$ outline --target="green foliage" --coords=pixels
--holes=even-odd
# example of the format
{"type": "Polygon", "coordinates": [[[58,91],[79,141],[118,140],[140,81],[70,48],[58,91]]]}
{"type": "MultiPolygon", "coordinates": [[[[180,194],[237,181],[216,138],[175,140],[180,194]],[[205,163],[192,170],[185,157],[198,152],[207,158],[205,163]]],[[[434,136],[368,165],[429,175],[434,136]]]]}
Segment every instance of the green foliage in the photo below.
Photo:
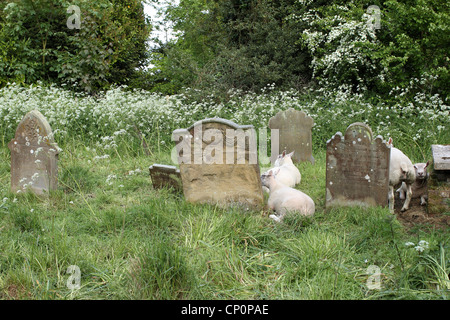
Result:
{"type": "Polygon", "coordinates": [[[153,88],[157,91],[163,88],[165,93],[179,92],[182,87],[188,87],[223,92],[233,89],[258,91],[273,82],[279,89],[293,88],[300,90],[308,86],[377,96],[383,99],[389,99],[393,89],[406,91],[409,98],[421,92],[437,94],[446,100],[449,92],[448,52],[449,38],[443,35],[448,34],[449,18],[448,1],[428,0],[402,2],[394,1],[375,1],[370,3],[380,9],[379,29],[374,27],[376,12],[369,12],[369,3],[361,0],[345,1],[291,1],[287,0],[267,1],[208,1],[188,0],[169,7],[166,11],[166,20],[173,23],[180,36],[170,43],[155,49],[153,57],[157,82],[153,88]]]}
{"type": "Polygon", "coordinates": [[[180,1],[179,6],[169,6],[166,19],[174,22],[174,29],[182,35],[167,47],[161,47],[153,58],[158,74],[162,74],[166,83],[170,83],[178,91],[184,86],[225,92],[230,89],[257,90],[273,83],[282,88],[301,88],[310,79],[308,53],[296,43],[299,27],[286,19],[291,5],[289,1],[191,1],[180,1]],[[188,78],[184,72],[189,73],[188,78]]]}
{"type": "Polygon", "coordinates": [[[444,97],[448,97],[449,91],[448,49],[450,45],[450,40],[448,36],[450,23],[450,17],[449,12],[450,6],[447,1],[423,0],[410,4],[394,1],[388,1],[384,2],[383,14],[381,22],[382,26],[379,38],[381,42],[369,54],[381,64],[386,72],[385,82],[380,84],[381,89],[388,90],[394,86],[402,88],[409,88],[414,92],[426,92],[430,94],[439,94],[444,97]]]}
{"type": "Polygon", "coordinates": [[[303,31],[301,40],[313,56],[312,65],[314,76],[318,81],[320,86],[332,89],[343,88],[355,92],[370,91],[387,97],[393,88],[408,89],[412,95],[418,92],[436,93],[448,97],[448,53],[449,39],[441,35],[448,33],[449,19],[448,3],[444,1],[424,0],[410,3],[400,3],[396,1],[382,1],[376,5],[380,8],[379,29],[374,28],[371,14],[367,12],[368,8],[364,1],[354,1],[344,4],[332,4],[318,8],[310,8],[307,15],[293,18],[302,23],[307,20],[309,26],[303,31]]]}
{"type": "Polygon", "coordinates": [[[2,0],[0,4],[1,17],[0,24],[0,85],[10,82],[32,84],[38,81],[70,86],[75,90],[94,92],[108,87],[112,83],[126,84],[146,58],[146,42],[149,32],[149,27],[145,20],[141,1],[133,0],[72,1],[50,0],[22,0],[8,1],[2,0]],[[80,28],[69,29],[67,23],[71,12],[66,9],[71,5],[77,5],[80,9],[80,28]]]}

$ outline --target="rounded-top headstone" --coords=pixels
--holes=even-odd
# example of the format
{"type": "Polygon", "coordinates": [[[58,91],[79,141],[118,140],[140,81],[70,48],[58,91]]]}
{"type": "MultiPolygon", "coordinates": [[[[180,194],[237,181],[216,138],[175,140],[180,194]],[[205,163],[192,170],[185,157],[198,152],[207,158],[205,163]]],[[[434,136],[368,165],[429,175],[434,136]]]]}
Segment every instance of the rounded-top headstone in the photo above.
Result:
{"type": "Polygon", "coordinates": [[[54,140],[51,128],[44,116],[38,110],[33,110],[26,114],[17,127],[14,139],[12,139],[8,145],[11,152],[11,190],[14,192],[29,190],[37,194],[41,194],[57,188],[57,171],[58,147],[54,140]]]}

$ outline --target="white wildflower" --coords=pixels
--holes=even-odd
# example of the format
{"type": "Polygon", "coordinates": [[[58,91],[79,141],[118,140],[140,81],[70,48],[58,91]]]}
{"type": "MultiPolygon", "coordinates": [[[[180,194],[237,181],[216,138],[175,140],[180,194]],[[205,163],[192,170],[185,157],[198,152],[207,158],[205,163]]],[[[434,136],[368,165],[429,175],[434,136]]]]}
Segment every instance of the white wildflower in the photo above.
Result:
{"type": "Polygon", "coordinates": [[[422,240],[420,241],[419,241],[418,245],[425,249],[428,249],[429,247],[429,243],[427,241],[423,240],[422,240]]]}
{"type": "Polygon", "coordinates": [[[414,249],[419,252],[423,252],[424,250],[424,248],[420,246],[415,246],[414,249]]]}

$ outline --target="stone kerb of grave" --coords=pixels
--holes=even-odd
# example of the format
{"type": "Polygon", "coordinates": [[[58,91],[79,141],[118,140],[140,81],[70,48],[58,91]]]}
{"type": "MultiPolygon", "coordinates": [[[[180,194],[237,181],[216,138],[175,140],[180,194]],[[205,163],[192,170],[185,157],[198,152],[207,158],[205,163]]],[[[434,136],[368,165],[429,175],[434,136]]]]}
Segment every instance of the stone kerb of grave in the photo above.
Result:
{"type": "Polygon", "coordinates": [[[57,189],[57,164],[59,149],[54,140],[51,128],[44,116],[38,110],[33,110],[26,114],[19,124],[16,130],[15,138],[11,140],[8,146],[11,152],[11,191],[16,192],[29,190],[37,194],[43,194],[49,191],[57,189]]]}
{"type": "Polygon", "coordinates": [[[430,179],[428,189],[428,201],[427,212],[431,214],[450,212],[450,145],[432,145],[431,148],[433,160],[433,169],[430,175],[430,179]]]}
{"type": "Polygon", "coordinates": [[[218,118],[210,118],[198,121],[188,128],[175,130],[171,136],[176,145],[177,159],[179,165],[184,194],[186,201],[194,203],[212,203],[224,207],[236,205],[247,207],[259,207],[263,205],[263,198],[258,159],[256,133],[252,125],[239,125],[229,120],[218,118]]]}
{"type": "Polygon", "coordinates": [[[293,160],[294,163],[310,161],[313,165],[315,161],[312,155],[312,135],[311,131],[314,123],[313,117],[308,116],[305,112],[289,108],[288,110],[279,112],[269,120],[269,127],[271,130],[271,163],[273,164],[280,153],[284,150],[288,152],[294,151],[293,160]]]}
{"type": "Polygon", "coordinates": [[[339,206],[388,206],[390,148],[382,138],[378,135],[373,141],[371,128],[363,123],[354,123],[349,126],[346,131],[344,136],[339,132],[334,135],[327,143],[326,166],[326,207],[339,206]]]}
{"type": "Polygon", "coordinates": [[[180,171],[174,166],[159,164],[153,164],[149,169],[153,187],[156,189],[167,187],[172,188],[176,191],[182,191],[182,186],[180,174],[180,171]]]}

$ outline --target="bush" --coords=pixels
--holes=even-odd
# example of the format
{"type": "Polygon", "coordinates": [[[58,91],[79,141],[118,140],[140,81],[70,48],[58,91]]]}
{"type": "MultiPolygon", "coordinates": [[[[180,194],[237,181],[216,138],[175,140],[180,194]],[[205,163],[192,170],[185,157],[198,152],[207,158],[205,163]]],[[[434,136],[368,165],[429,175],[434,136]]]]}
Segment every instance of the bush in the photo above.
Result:
{"type": "Polygon", "coordinates": [[[109,87],[110,83],[125,84],[146,59],[146,42],[149,31],[143,12],[141,1],[133,0],[120,1],[116,0],[105,0],[93,2],[44,0],[32,1],[10,1],[0,0],[0,80],[0,86],[10,82],[32,84],[38,81],[59,84],[67,84],[75,91],[95,92],[109,87]],[[70,17],[67,11],[70,5],[77,5],[80,9],[80,28],[68,29],[67,22],[70,17]]]}
{"type": "Polygon", "coordinates": [[[381,21],[379,29],[374,28],[372,18],[360,1],[353,1],[344,5],[336,4],[310,9],[306,15],[299,17],[291,17],[302,23],[307,20],[308,26],[303,32],[301,40],[312,56],[313,78],[317,80],[319,86],[331,89],[344,88],[353,92],[365,92],[370,91],[388,97],[391,89],[396,87],[409,91],[412,96],[420,92],[440,95],[446,98],[448,94],[449,75],[448,70],[448,37],[442,37],[448,30],[449,23],[448,4],[443,1],[426,0],[413,3],[400,3],[396,1],[383,1],[379,4],[381,21]]]}

